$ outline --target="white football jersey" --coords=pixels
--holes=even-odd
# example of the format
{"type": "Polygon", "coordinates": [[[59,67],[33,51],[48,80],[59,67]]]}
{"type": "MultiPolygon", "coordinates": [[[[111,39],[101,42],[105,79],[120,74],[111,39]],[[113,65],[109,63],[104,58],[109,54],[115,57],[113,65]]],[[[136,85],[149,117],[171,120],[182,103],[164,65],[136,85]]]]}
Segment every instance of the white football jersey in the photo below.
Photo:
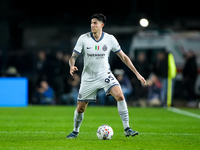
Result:
{"type": "Polygon", "coordinates": [[[84,54],[83,55],[84,61],[84,69],[83,67],[82,77],[86,80],[94,79],[95,78],[109,72],[110,70],[109,60],[109,55],[112,50],[115,53],[119,52],[121,49],[121,48],[118,42],[114,36],[107,33],[103,32],[101,37],[99,41],[96,41],[91,32],[88,32],[88,33],[81,35],[78,40],[74,49],[75,52],[84,54]]]}

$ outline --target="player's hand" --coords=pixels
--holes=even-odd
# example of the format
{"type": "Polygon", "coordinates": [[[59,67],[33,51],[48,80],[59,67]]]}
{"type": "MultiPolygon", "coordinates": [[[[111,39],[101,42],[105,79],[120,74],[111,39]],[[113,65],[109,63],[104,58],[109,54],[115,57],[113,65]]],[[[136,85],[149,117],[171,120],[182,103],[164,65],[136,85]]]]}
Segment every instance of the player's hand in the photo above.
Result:
{"type": "Polygon", "coordinates": [[[72,66],[70,69],[70,73],[73,77],[74,72],[79,70],[78,69],[76,66],[72,66]]]}
{"type": "Polygon", "coordinates": [[[139,74],[137,76],[138,80],[140,80],[142,85],[147,85],[147,83],[145,79],[139,74]]]}

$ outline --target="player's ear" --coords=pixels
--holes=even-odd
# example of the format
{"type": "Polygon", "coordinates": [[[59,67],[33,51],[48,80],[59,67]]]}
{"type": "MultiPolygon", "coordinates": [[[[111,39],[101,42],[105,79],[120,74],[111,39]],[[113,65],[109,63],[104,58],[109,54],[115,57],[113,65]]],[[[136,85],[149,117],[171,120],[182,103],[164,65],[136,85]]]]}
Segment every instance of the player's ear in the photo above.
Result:
{"type": "Polygon", "coordinates": [[[102,22],[101,24],[102,28],[103,28],[105,24],[102,22]]]}

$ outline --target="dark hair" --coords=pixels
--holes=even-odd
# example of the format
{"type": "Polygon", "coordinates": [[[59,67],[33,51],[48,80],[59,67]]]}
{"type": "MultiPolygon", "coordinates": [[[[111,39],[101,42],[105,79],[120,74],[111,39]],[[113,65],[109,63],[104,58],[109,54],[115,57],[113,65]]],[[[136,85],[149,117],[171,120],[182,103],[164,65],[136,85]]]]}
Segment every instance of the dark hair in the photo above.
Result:
{"type": "Polygon", "coordinates": [[[106,16],[100,13],[96,14],[95,14],[91,16],[91,19],[95,18],[99,20],[100,21],[102,21],[105,25],[106,21],[106,16]]]}

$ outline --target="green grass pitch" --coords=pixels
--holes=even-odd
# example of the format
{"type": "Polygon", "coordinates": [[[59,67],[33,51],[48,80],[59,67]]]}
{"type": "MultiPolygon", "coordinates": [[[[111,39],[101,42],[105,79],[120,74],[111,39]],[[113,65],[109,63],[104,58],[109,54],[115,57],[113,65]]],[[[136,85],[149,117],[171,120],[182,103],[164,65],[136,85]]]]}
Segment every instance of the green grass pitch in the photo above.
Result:
{"type": "MultiPolygon", "coordinates": [[[[190,150],[196,150],[200,149],[200,119],[175,113],[163,108],[145,108],[129,107],[130,125],[133,129],[139,131],[139,135],[134,137],[125,137],[123,131],[123,126],[116,107],[106,107],[88,106],[80,130],[79,136],[75,139],[68,139],[64,138],[73,130],[73,118],[75,106],[28,106],[30,107],[18,108],[10,108],[0,107],[0,150],[14,149],[22,150],[25,149],[29,150],[33,149],[50,150],[63,150],[61,149],[70,150],[95,150],[102,149],[125,150],[131,149],[138,150],[183,150],[181,149],[190,150]],[[114,137],[110,140],[99,140],[96,135],[97,128],[104,124],[108,124],[114,129],[114,137]]],[[[186,111],[200,115],[200,110],[196,109],[183,109],[186,111]]]]}

